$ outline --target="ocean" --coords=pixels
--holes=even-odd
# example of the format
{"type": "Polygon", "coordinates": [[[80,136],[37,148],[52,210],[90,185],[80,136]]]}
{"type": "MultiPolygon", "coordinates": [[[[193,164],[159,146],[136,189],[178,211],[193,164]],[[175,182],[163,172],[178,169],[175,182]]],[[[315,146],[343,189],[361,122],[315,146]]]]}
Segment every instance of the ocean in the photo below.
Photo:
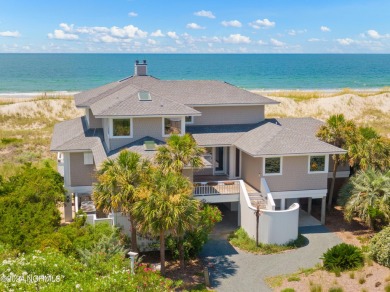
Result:
{"type": "Polygon", "coordinates": [[[270,90],[277,89],[325,89],[329,90],[345,88],[367,89],[380,88],[390,85],[390,55],[378,54],[0,54],[0,93],[16,93],[62,91],[79,91],[92,88],[133,75],[135,60],[148,60],[148,74],[164,80],[208,79],[225,81],[241,88],[270,90]]]}

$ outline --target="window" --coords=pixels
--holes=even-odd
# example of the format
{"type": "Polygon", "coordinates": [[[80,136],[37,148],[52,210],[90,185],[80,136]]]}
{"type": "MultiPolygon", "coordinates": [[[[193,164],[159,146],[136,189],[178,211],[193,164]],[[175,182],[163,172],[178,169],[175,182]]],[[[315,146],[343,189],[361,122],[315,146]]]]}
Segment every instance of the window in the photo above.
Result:
{"type": "Polygon", "coordinates": [[[282,161],[281,157],[267,157],[269,158],[264,158],[264,175],[278,175],[282,174],[282,161]]]}
{"type": "Polygon", "coordinates": [[[164,123],[164,127],[163,132],[164,130],[164,136],[168,136],[172,134],[181,134],[181,129],[182,123],[181,118],[163,118],[164,123]]]}
{"type": "Polygon", "coordinates": [[[324,155],[322,156],[309,156],[309,173],[313,173],[326,172],[327,165],[326,160],[326,156],[324,155]]]}
{"type": "Polygon", "coordinates": [[[93,154],[91,153],[84,153],[84,165],[92,165],[93,163],[93,154]]]}
{"type": "Polygon", "coordinates": [[[188,124],[193,124],[193,116],[186,116],[185,119],[185,123],[188,124]]]}
{"type": "Polygon", "coordinates": [[[129,119],[113,119],[112,122],[112,133],[113,137],[131,137],[131,120],[129,119]]]}

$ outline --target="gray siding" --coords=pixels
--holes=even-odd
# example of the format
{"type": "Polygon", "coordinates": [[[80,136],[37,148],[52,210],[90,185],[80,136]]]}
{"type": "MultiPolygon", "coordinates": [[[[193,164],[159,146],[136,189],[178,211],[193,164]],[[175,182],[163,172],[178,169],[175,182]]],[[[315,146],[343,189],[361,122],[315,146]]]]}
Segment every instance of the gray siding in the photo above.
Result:
{"type": "MultiPolygon", "coordinates": [[[[271,191],[287,191],[304,190],[327,189],[327,178],[328,174],[326,173],[308,174],[308,156],[291,156],[289,157],[283,157],[283,164],[282,175],[268,176],[264,177],[271,191]]],[[[261,170],[262,172],[262,165],[261,170]]]]}
{"type": "Polygon", "coordinates": [[[84,165],[84,155],[81,151],[80,153],[70,153],[70,166],[71,186],[91,186],[94,181],[95,183],[96,179],[96,169],[94,164],[92,165],[84,165]]]}
{"type": "Polygon", "coordinates": [[[242,151],[241,162],[242,163],[241,170],[241,175],[242,179],[252,186],[258,190],[260,190],[260,178],[259,174],[261,173],[262,163],[262,158],[255,158],[243,152],[242,151]]]}
{"type": "Polygon", "coordinates": [[[89,128],[102,128],[102,119],[95,118],[95,117],[90,109],[88,109],[89,111],[89,115],[88,113],[89,119],[89,128]]]}
{"type": "Polygon", "coordinates": [[[111,150],[113,150],[135,141],[142,138],[146,136],[150,136],[157,139],[164,140],[162,136],[162,118],[160,117],[158,118],[133,118],[133,138],[110,138],[110,142],[111,150]]]}
{"type": "Polygon", "coordinates": [[[260,122],[264,120],[264,105],[258,106],[228,106],[215,107],[217,106],[209,107],[194,107],[194,109],[200,111],[203,115],[194,117],[194,125],[211,125],[234,124],[242,124],[255,123],[260,122]]]}

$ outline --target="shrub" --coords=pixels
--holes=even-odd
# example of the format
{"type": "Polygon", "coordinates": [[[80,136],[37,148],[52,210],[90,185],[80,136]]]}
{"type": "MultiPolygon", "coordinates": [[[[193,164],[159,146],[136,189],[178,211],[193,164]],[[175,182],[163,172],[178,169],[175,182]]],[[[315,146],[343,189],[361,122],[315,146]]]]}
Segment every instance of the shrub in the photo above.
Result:
{"type": "Polygon", "coordinates": [[[344,290],[340,287],[333,287],[329,289],[328,292],[343,292],[344,290]]]}
{"type": "Polygon", "coordinates": [[[390,268],[390,226],[384,229],[375,235],[372,239],[370,243],[369,250],[370,248],[370,254],[374,260],[378,263],[382,265],[390,268]]]}
{"type": "MultiPolygon", "coordinates": [[[[194,226],[192,230],[186,233],[184,237],[183,243],[185,258],[187,259],[191,258],[196,257],[201,250],[203,246],[208,240],[209,233],[211,232],[215,224],[222,220],[222,214],[218,207],[209,205],[207,204],[203,204],[201,209],[198,223],[194,226]]],[[[166,240],[166,244],[167,248],[171,251],[174,258],[179,258],[179,240],[173,236],[169,236],[166,240]]]]}
{"type": "Polygon", "coordinates": [[[280,291],[282,292],[295,292],[295,289],[291,288],[286,288],[282,290],[280,291]]]}
{"type": "Polygon", "coordinates": [[[360,249],[357,247],[349,244],[341,243],[329,249],[324,253],[322,257],[324,268],[329,271],[343,271],[357,268],[363,265],[364,261],[363,255],[360,249]]]}

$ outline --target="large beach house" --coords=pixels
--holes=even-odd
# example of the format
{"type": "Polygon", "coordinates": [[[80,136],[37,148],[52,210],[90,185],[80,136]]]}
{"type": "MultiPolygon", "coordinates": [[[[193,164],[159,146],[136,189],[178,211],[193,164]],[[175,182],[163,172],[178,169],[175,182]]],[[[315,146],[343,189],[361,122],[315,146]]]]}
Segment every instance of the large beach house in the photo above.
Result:
{"type": "MultiPolygon", "coordinates": [[[[74,98],[76,107],[85,109],[85,116],[56,124],[51,144],[51,151],[58,152],[59,168],[63,175],[68,196],[64,208],[65,220],[69,221],[80,208],[89,213],[88,218],[92,224],[102,219],[127,228],[126,217],[111,213],[107,218],[100,218],[92,203],[91,196],[96,170],[105,159],[114,157],[123,149],[137,152],[146,157],[153,158],[157,148],[173,133],[191,133],[197,144],[206,148],[205,167],[201,169],[185,169],[184,174],[194,182],[194,196],[209,203],[223,203],[238,214],[238,222],[253,238],[256,233],[256,218],[254,210],[259,206],[262,212],[259,224],[261,242],[284,243],[297,237],[300,211],[299,199],[307,198],[309,214],[313,199],[321,199],[321,223],[325,222],[325,203],[332,160],[331,155],[345,151],[319,140],[315,134],[322,122],[312,118],[265,118],[265,106],[272,106],[276,101],[220,81],[204,80],[162,80],[148,75],[146,61],[136,61],[134,76],[76,94],[74,98]],[[72,193],[75,201],[72,207],[72,193]]],[[[348,169],[340,169],[338,176],[348,176],[348,169]]]]}

